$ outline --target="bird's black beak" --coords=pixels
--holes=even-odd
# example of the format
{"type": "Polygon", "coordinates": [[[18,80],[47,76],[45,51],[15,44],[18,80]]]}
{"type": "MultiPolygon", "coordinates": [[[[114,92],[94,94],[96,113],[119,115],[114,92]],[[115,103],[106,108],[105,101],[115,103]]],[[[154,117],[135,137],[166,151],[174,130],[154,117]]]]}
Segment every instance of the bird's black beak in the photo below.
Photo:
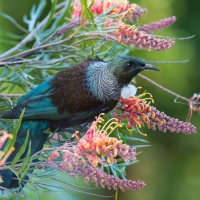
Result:
{"type": "Polygon", "coordinates": [[[148,69],[151,70],[160,71],[158,68],[149,64],[145,64],[145,66],[141,69],[144,70],[148,69]]]}

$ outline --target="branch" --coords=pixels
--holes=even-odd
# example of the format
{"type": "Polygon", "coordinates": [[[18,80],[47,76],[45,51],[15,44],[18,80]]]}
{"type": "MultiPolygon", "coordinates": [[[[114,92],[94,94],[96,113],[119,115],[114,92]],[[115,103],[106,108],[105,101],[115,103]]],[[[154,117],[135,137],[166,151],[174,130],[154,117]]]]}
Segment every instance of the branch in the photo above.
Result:
{"type": "Polygon", "coordinates": [[[20,97],[24,94],[0,94],[0,97],[5,97],[9,98],[16,97],[20,97]]]}

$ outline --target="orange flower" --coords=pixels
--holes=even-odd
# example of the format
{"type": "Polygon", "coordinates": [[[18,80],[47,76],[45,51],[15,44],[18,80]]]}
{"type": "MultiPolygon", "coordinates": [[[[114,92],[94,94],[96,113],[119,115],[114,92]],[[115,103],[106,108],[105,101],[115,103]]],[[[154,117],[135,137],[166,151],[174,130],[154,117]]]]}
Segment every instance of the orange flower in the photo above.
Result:
{"type": "Polygon", "coordinates": [[[97,166],[99,162],[101,165],[105,165],[102,161],[101,157],[104,157],[109,165],[110,165],[117,162],[115,158],[117,155],[127,162],[128,161],[136,160],[136,149],[134,148],[130,148],[129,145],[123,144],[122,145],[122,141],[118,140],[117,138],[111,137],[109,136],[112,131],[119,126],[121,126],[117,119],[113,118],[108,121],[102,128],[99,128],[98,125],[102,120],[101,116],[99,116],[92,124],[91,126],[85,135],[79,140],[78,139],[78,144],[76,148],[76,152],[84,158],[87,158],[92,165],[97,166]]]}

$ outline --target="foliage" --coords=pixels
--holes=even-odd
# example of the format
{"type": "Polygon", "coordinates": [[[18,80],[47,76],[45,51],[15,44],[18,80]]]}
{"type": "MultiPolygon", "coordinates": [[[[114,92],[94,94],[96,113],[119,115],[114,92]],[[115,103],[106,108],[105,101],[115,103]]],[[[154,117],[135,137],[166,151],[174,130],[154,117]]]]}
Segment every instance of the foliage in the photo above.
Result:
{"type": "MultiPolygon", "coordinates": [[[[23,20],[27,25],[27,29],[21,26],[11,17],[3,13],[1,15],[9,20],[24,33],[23,37],[10,33],[6,35],[9,37],[8,42],[16,45],[6,52],[0,55],[0,99],[0,114],[9,109],[18,102],[16,97],[20,97],[20,94],[13,94],[16,90],[20,90],[25,94],[56,72],[73,65],[89,57],[93,58],[97,56],[106,61],[112,60],[117,54],[126,55],[130,53],[134,50],[143,49],[160,51],[169,49],[174,45],[174,41],[170,38],[152,35],[154,31],[170,26],[177,18],[171,17],[158,22],[154,22],[149,25],[140,25],[139,18],[147,10],[135,4],[130,4],[127,0],[121,1],[106,0],[104,1],[91,1],[77,0],[72,3],[68,0],[58,3],[57,0],[52,1],[52,6],[47,16],[42,21],[38,21],[45,7],[45,1],[41,0],[38,6],[34,5],[30,12],[30,20],[26,15],[23,20]]],[[[54,175],[58,170],[67,172],[70,176],[75,177],[79,175],[84,177],[86,183],[90,178],[96,186],[99,184],[103,187],[125,190],[128,189],[140,189],[146,185],[142,182],[127,181],[125,175],[125,168],[130,165],[137,162],[135,152],[137,148],[148,146],[146,140],[133,137],[133,133],[138,133],[138,128],[146,123],[150,128],[155,129],[155,121],[160,131],[166,131],[164,119],[163,115],[154,110],[145,99],[140,100],[143,94],[131,99],[131,111],[126,109],[130,104],[123,103],[123,99],[114,112],[109,114],[104,117],[104,121],[98,117],[91,127],[84,125],[80,127],[70,128],[65,131],[58,134],[57,132],[53,133],[47,130],[51,134],[42,151],[30,156],[30,146],[32,145],[27,143],[28,133],[25,141],[19,152],[15,157],[12,163],[6,163],[6,153],[9,157],[13,150],[12,147],[19,129],[23,114],[13,127],[11,120],[0,120],[0,127],[4,130],[3,134],[9,139],[3,150],[5,154],[1,159],[1,169],[6,168],[12,169],[19,179],[19,183],[22,184],[29,182],[34,186],[36,191],[43,191],[51,193],[55,188],[66,189],[59,186],[46,183],[37,180],[38,177],[52,179],[54,175]],[[93,174],[99,172],[101,176],[107,176],[103,183],[86,173],[76,171],[75,167],[78,161],[81,168],[93,169],[93,174]],[[94,148],[90,147],[91,152],[88,152],[88,145],[92,143],[87,141],[87,140],[93,130],[96,134],[98,143],[94,148]],[[129,153],[134,151],[135,154],[129,160],[120,150],[124,148],[129,153]],[[27,144],[29,149],[24,159],[20,161],[20,157],[24,152],[27,144]],[[107,122],[114,117],[119,118],[111,125],[107,122]],[[136,142],[134,146],[128,146],[129,141],[140,142],[139,146],[136,142]],[[76,129],[80,131],[82,135],[86,132],[85,136],[81,137],[75,133],[76,129]],[[70,142],[71,134],[74,132],[75,142],[70,142]],[[111,145],[109,151],[102,147],[111,145]],[[70,173],[66,168],[71,168],[75,170],[70,173]],[[29,181],[24,179],[26,174],[29,175],[29,181]],[[8,135],[8,131],[13,133],[13,138],[8,135]],[[99,122],[105,129],[98,128],[99,122]],[[39,162],[32,162],[38,158],[39,162]],[[121,116],[119,110],[124,112],[121,116]],[[102,142],[99,137],[104,137],[102,142]],[[29,173],[35,168],[34,173],[29,173]],[[144,115],[140,114],[145,110],[144,115]],[[113,185],[118,181],[118,185],[113,185]],[[107,179],[108,183],[104,184],[107,179]]],[[[183,100],[190,105],[190,111],[199,111],[199,95],[195,95],[190,99],[185,98],[157,85],[160,88],[183,100]]],[[[14,190],[3,190],[2,194],[8,198],[14,194],[17,200],[22,195],[25,199],[29,199],[23,189],[19,187],[18,191],[14,190]]],[[[197,131],[190,123],[179,123],[180,127],[177,132],[185,130],[185,126],[189,128],[189,133],[197,131]]],[[[168,128],[173,131],[175,130],[169,126],[175,124],[177,126],[177,121],[168,119],[168,128]]],[[[157,84],[149,80],[153,85],[157,84]]],[[[77,192],[75,189],[68,189],[77,192]]]]}

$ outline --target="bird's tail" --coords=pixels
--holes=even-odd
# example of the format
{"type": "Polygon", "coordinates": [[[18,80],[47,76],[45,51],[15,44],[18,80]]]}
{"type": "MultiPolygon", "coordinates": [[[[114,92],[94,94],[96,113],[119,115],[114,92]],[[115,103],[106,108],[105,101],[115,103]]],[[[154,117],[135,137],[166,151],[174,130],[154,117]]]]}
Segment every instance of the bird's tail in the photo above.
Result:
{"type": "MultiPolygon", "coordinates": [[[[30,156],[37,152],[41,150],[46,140],[47,140],[48,134],[44,133],[44,132],[49,126],[49,122],[46,120],[23,120],[21,124],[21,126],[17,134],[17,138],[14,146],[15,150],[9,157],[6,161],[8,163],[12,162],[12,161],[16,155],[19,151],[25,140],[27,133],[29,129],[29,133],[28,144],[30,143],[29,141],[31,141],[31,152],[30,156]]],[[[0,186],[7,188],[19,187],[18,186],[18,180],[12,178],[16,178],[12,171],[10,170],[2,170],[1,169],[0,174],[4,182],[0,184],[0,186]]],[[[21,159],[25,157],[28,150],[28,145],[27,145],[26,149],[22,156],[21,155],[21,159]]]]}

